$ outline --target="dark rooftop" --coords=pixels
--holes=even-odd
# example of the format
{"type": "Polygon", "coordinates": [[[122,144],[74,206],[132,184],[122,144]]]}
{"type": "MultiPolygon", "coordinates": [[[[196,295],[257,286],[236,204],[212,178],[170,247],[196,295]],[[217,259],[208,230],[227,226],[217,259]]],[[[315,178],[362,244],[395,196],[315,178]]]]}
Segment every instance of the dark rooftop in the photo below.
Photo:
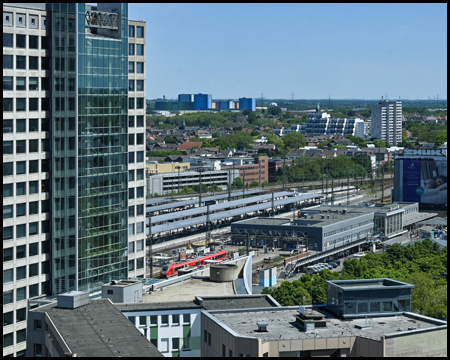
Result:
{"type": "Polygon", "coordinates": [[[267,308],[270,307],[279,307],[280,305],[270,297],[267,295],[263,295],[259,294],[257,295],[238,295],[227,297],[223,296],[217,297],[210,296],[206,297],[200,297],[196,296],[195,302],[202,305],[204,309],[209,310],[241,309],[267,308]]]}
{"type": "Polygon", "coordinates": [[[94,300],[90,300],[89,304],[73,309],[58,308],[56,302],[36,309],[31,311],[46,312],[70,349],[78,357],[109,357],[113,356],[120,357],[163,357],[156,347],[143,336],[139,331],[112,303],[109,299],[98,299],[94,300]]]}

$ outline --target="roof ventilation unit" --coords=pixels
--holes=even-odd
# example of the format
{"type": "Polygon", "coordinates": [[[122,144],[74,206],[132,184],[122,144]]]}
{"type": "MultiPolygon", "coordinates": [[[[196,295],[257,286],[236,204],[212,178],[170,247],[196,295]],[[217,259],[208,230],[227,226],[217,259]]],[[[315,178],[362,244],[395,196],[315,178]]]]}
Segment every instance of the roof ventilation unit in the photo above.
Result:
{"type": "Polygon", "coordinates": [[[267,331],[268,323],[266,322],[257,322],[258,330],[256,331],[261,332],[267,332],[268,330],[267,331]]]}

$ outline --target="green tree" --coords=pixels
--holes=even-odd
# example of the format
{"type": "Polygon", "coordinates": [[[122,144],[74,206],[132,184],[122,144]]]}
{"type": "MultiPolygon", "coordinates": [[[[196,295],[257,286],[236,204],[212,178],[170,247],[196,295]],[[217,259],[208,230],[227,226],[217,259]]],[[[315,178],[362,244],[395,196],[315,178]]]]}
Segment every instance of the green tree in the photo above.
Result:
{"type": "Polygon", "coordinates": [[[276,116],[280,114],[282,113],[280,112],[282,112],[280,107],[275,106],[271,106],[270,108],[269,106],[268,113],[274,116],[276,116]]]}
{"type": "Polygon", "coordinates": [[[267,143],[270,144],[274,144],[278,150],[278,151],[282,151],[284,148],[284,141],[281,139],[276,135],[266,135],[267,137],[267,143]]]}
{"type": "Polygon", "coordinates": [[[376,139],[374,140],[373,141],[373,142],[376,148],[385,148],[389,147],[389,144],[385,141],[380,139],[376,139]]]}
{"type": "Polygon", "coordinates": [[[284,281],[279,287],[273,288],[264,288],[262,294],[270,294],[278,302],[283,306],[288,306],[303,305],[307,304],[310,297],[307,291],[302,287],[292,283],[288,281],[284,281]]]}
{"type": "Polygon", "coordinates": [[[178,141],[177,137],[176,137],[172,135],[168,135],[164,138],[164,142],[167,143],[171,143],[176,144],[178,141]]]}
{"type": "Polygon", "coordinates": [[[232,187],[235,188],[242,188],[243,184],[243,182],[241,178],[240,177],[236,177],[233,182],[232,187]]]}
{"type": "Polygon", "coordinates": [[[284,144],[284,146],[288,147],[291,149],[297,149],[306,146],[307,143],[305,138],[303,134],[296,132],[292,131],[282,136],[282,140],[284,144]]]}
{"type": "Polygon", "coordinates": [[[254,130],[250,133],[251,136],[256,137],[260,135],[260,133],[258,131],[254,130]]]}
{"type": "Polygon", "coordinates": [[[258,187],[262,185],[257,181],[255,180],[250,183],[250,187],[258,187]]]}
{"type": "Polygon", "coordinates": [[[247,116],[253,112],[251,109],[246,109],[242,111],[242,114],[247,116]]]}

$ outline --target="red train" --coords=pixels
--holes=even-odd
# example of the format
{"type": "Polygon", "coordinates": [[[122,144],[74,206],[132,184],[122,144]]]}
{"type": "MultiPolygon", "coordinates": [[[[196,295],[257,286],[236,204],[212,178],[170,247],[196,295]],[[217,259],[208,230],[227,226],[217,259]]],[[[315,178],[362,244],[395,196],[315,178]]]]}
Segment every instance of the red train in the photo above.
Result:
{"type": "Polygon", "coordinates": [[[161,269],[160,273],[162,277],[168,277],[173,276],[178,274],[178,270],[184,268],[197,267],[205,265],[205,260],[215,260],[219,261],[228,259],[226,250],[221,250],[215,253],[189,260],[181,263],[173,264],[165,264],[161,269]]]}

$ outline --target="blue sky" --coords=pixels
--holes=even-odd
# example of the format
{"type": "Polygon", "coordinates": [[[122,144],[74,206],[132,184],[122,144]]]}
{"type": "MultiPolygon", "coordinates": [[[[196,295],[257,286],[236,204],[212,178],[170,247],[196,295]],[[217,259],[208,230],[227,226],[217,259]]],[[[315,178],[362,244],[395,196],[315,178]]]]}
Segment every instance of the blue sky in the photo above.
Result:
{"type": "Polygon", "coordinates": [[[129,3],[129,19],[147,21],[147,53],[147,98],[163,97],[176,98],[179,93],[209,93],[216,99],[247,97],[281,98],[290,99],[293,91],[295,99],[344,98],[378,99],[387,94],[389,99],[424,99],[438,95],[440,99],[447,99],[447,4],[185,4],[135,4],[129,3]]]}

